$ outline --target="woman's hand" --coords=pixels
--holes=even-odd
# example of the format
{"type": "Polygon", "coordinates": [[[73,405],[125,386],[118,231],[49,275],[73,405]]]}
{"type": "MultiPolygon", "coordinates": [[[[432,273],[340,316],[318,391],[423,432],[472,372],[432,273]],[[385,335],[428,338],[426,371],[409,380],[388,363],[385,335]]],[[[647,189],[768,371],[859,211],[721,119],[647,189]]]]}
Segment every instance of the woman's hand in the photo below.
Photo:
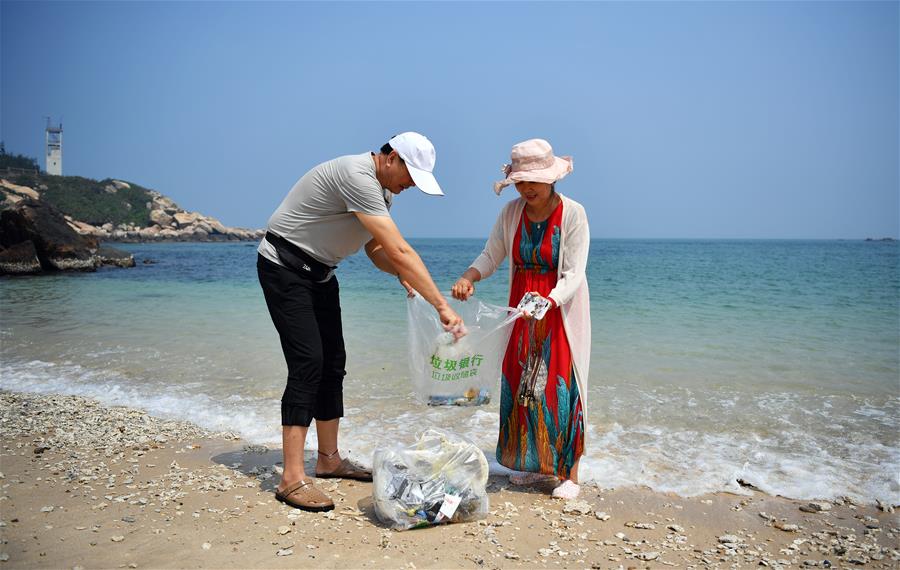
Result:
{"type": "MultiPolygon", "coordinates": [[[[527,293],[550,304],[548,310],[556,308],[556,304],[552,298],[542,296],[541,294],[536,291],[531,291],[527,293]]],[[[520,312],[523,318],[527,320],[534,318],[534,315],[530,312],[520,308],[520,312]]]]}
{"type": "Polygon", "coordinates": [[[460,277],[457,281],[451,288],[452,297],[458,300],[465,301],[474,294],[475,288],[472,281],[465,277],[460,277]]]}
{"type": "Polygon", "coordinates": [[[532,291],[531,294],[546,301],[549,305],[549,309],[553,309],[557,307],[556,303],[551,297],[542,295],[536,291],[532,291]]]}

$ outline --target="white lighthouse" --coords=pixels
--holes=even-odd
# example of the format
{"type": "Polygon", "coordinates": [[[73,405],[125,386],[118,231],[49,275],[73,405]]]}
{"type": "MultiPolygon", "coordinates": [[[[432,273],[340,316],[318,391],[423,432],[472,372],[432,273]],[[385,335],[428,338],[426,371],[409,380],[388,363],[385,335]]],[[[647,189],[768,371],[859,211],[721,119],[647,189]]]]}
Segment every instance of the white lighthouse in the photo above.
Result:
{"type": "Polygon", "coordinates": [[[53,126],[48,118],[45,132],[46,146],[45,161],[46,159],[46,172],[51,175],[62,176],[62,135],[63,131],[61,121],[58,126],[53,126]]]}

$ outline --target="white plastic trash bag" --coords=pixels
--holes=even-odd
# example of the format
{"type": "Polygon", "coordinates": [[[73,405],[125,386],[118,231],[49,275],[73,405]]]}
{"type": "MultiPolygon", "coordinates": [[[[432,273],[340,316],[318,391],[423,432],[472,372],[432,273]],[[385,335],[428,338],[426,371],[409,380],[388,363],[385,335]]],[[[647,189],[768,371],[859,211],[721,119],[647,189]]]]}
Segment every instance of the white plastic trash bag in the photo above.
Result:
{"type": "Polygon", "coordinates": [[[472,297],[465,302],[449,299],[452,308],[464,319],[467,335],[456,341],[451,333],[445,331],[434,308],[420,296],[408,299],[409,366],[415,393],[420,400],[430,405],[478,405],[487,404],[498,387],[503,359],[514,322],[521,314],[514,309],[489,305],[472,297]]]}
{"type": "Polygon", "coordinates": [[[427,428],[413,444],[406,446],[399,443],[386,444],[378,447],[374,454],[373,477],[373,492],[375,512],[379,520],[398,530],[416,528],[451,522],[467,522],[485,518],[489,510],[489,501],[486,490],[489,468],[486,458],[477,446],[463,437],[436,428],[427,428]]]}

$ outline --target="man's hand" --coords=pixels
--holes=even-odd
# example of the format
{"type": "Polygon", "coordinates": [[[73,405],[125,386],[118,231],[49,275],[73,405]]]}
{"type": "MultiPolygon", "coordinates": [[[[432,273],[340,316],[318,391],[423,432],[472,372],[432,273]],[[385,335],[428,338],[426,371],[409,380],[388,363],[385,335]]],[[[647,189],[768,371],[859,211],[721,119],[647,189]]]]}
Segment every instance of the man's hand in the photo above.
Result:
{"type": "Polygon", "coordinates": [[[455,339],[457,340],[468,334],[462,319],[449,305],[446,304],[437,309],[441,323],[446,331],[453,333],[455,339]]]}
{"type": "Polygon", "coordinates": [[[460,277],[457,281],[451,288],[451,293],[454,298],[458,300],[465,301],[474,294],[475,290],[474,283],[465,277],[460,277]]]}

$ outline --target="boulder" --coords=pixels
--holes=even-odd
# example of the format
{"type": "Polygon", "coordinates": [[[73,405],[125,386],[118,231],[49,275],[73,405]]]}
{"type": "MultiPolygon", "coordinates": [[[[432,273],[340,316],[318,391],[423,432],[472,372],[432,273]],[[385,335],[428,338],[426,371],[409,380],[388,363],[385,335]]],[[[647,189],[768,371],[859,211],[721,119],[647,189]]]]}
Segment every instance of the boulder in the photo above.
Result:
{"type": "Polygon", "coordinates": [[[13,184],[4,179],[0,179],[0,186],[24,197],[37,200],[41,197],[38,192],[29,187],[13,184]]]}
{"type": "Polygon", "coordinates": [[[223,234],[227,234],[227,228],[219,221],[211,217],[207,222],[211,229],[210,233],[223,234]]]}
{"type": "Polygon", "coordinates": [[[177,211],[179,210],[178,206],[169,198],[161,195],[157,195],[153,196],[153,205],[152,209],[157,209],[177,211]]]}
{"type": "Polygon", "coordinates": [[[113,247],[104,245],[99,247],[97,253],[97,257],[102,265],[114,266],[126,268],[135,266],[134,256],[131,254],[113,247]]]}
{"type": "Polygon", "coordinates": [[[61,213],[48,203],[32,200],[23,200],[14,207],[0,212],[0,246],[9,248],[27,241],[31,241],[43,268],[65,270],[94,270],[99,262],[94,255],[98,245],[97,239],[91,236],[83,236],[74,231],[68,224],[61,213]]]}
{"type": "Polygon", "coordinates": [[[73,221],[68,221],[68,225],[73,229],[80,234],[84,235],[88,235],[95,236],[99,234],[98,228],[90,224],[89,224],[75,220],[71,220],[73,221]]]}
{"type": "Polygon", "coordinates": [[[28,274],[39,273],[42,268],[36,250],[32,241],[28,240],[19,243],[8,248],[0,249],[0,274],[28,274]]]}
{"type": "Polygon", "coordinates": [[[151,210],[149,217],[152,222],[162,227],[169,226],[173,220],[172,216],[168,215],[164,210],[151,210]]]}
{"type": "Polygon", "coordinates": [[[179,212],[174,214],[174,219],[178,226],[182,228],[190,225],[194,223],[198,218],[198,214],[196,213],[179,212]]]}
{"type": "Polygon", "coordinates": [[[160,232],[160,228],[157,226],[150,226],[141,230],[140,230],[139,234],[142,239],[153,239],[157,238],[160,232]]]}
{"type": "Polygon", "coordinates": [[[132,187],[128,183],[123,181],[117,180],[112,180],[112,184],[118,189],[129,189],[132,187]]]}
{"type": "Polygon", "coordinates": [[[11,192],[2,192],[3,199],[0,203],[0,209],[4,209],[9,208],[13,206],[24,199],[22,196],[15,194],[11,192]]]}

